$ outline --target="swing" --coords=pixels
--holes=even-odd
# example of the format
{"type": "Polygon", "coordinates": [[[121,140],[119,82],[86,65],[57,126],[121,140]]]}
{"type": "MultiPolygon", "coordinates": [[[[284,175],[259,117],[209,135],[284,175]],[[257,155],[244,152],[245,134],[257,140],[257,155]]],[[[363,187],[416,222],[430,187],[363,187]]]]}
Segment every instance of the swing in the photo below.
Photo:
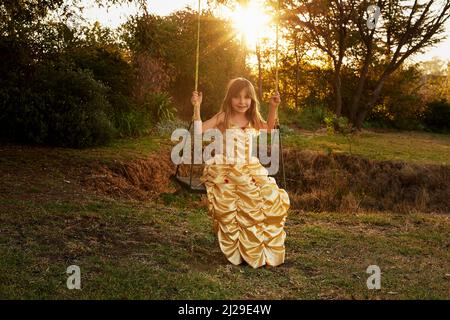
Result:
{"type": "MultiPolygon", "coordinates": [[[[180,176],[180,164],[177,165],[175,174],[172,177],[179,185],[188,191],[194,193],[201,193],[206,194],[206,189],[200,180],[200,176],[193,176],[193,160],[190,164],[189,176],[180,176]]],[[[195,91],[197,91],[198,87],[199,59],[200,39],[200,27],[201,5],[201,0],[198,1],[197,38],[196,57],[195,78],[195,91]]],[[[282,136],[281,134],[278,116],[278,110],[277,108],[275,128],[278,129],[279,133],[280,158],[283,183],[283,188],[286,188],[286,184],[284,160],[282,142],[282,136]]],[[[279,24],[278,20],[279,12],[279,2],[278,0],[276,29],[276,66],[275,70],[276,72],[276,91],[277,93],[279,88],[278,83],[278,63],[279,65],[278,56],[279,46],[278,42],[279,24]]],[[[191,119],[188,129],[189,133],[193,124],[193,119],[191,119]]],[[[193,152],[191,143],[191,153],[193,152]]],[[[185,139],[186,144],[187,139],[185,139]]]]}

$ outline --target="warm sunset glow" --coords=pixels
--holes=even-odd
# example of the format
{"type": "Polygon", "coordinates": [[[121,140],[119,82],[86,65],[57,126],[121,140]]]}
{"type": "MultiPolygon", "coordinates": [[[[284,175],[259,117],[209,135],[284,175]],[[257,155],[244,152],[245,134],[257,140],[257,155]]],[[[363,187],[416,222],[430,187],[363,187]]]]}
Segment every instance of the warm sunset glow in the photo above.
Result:
{"type": "Polygon", "coordinates": [[[237,6],[234,10],[226,9],[223,11],[223,15],[228,18],[231,19],[238,35],[244,37],[246,44],[249,49],[254,49],[259,38],[272,38],[273,31],[270,26],[272,18],[265,11],[263,5],[260,1],[252,1],[246,6],[237,6]]]}

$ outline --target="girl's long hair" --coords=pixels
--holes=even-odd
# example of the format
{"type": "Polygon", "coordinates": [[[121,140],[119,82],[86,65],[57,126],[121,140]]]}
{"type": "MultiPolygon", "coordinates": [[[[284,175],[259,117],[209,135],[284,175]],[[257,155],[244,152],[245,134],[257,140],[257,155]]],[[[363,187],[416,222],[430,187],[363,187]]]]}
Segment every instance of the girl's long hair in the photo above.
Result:
{"type": "Polygon", "coordinates": [[[221,130],[224,130],[231,127],[230,118],[232,111],[232,98],[238,96],[243,89],[246,89],[248,94],[251,99],[251,104],[250,108],[246,111],[246,115],[249,121],[252,126],[257,129],[262,129],[264,121],[260,113],[260,104],[257,98],[255,89],[251,82],[244,78],[240,77],[231,80],[228,84],[227,88],[227,92],[220,109],[221,112],[224,112],[224,122],[219,126],[221,130]]]}

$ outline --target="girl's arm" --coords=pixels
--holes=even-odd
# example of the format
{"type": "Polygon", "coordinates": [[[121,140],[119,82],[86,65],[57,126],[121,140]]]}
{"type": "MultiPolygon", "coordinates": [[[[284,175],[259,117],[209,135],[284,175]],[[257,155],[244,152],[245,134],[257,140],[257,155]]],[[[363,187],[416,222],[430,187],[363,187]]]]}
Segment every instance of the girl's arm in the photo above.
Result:
{"type": "Polygon", "coordinates": [[[215,128],[224,118],[223,112],[218,113],[210,119],[204,122],[202,122],[200,114],[200,108],[202,100],[202,93],[200,92],[194,91],[192,95],[191,102],[194,108],[194,114],[193,118],[194,124],[194,132],[198,134],[204,133],[209,129],[215,128]]]}
{"type": "Polygon", "coordinates": [[[196,121],[201,121],[200,111],[200,107],[202,102],[202,92],[193,91],[191,99],[191,103],[192,103],[194,109],[193,112],[193,120],[196,121]]]}
{"type": "Polygon", "coordinates": [[[203,121],[202,132],[205,132],[210,129],[217,128],[217,125],[222,122],[224,121],[224,112],[219,112],[210,119],[204,122],[203,121]]]}

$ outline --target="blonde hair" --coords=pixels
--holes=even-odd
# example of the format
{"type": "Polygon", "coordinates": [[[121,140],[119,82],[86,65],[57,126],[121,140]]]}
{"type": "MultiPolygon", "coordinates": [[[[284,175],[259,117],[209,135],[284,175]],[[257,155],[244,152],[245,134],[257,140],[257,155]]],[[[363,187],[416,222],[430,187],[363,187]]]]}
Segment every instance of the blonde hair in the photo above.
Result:
{"type": "Polygon", "coordinates": [[[224,122],[220,124],[220,130],[230,128],[230,118],[232,111],[232,98],[238,96],[242,90],[246,89],[248,94],[251,99],[251,104],[250,108],[246,111],[246,115],[251,125],[258,130],[262,128],[265,122],[262,117],[260,113],[260,104],[257,98],[255,89],[250,81],[241,77],[233,79],[228,83],[227,92],[224,99],[220,109],[221,112],[224,112],[224,122]]]}

